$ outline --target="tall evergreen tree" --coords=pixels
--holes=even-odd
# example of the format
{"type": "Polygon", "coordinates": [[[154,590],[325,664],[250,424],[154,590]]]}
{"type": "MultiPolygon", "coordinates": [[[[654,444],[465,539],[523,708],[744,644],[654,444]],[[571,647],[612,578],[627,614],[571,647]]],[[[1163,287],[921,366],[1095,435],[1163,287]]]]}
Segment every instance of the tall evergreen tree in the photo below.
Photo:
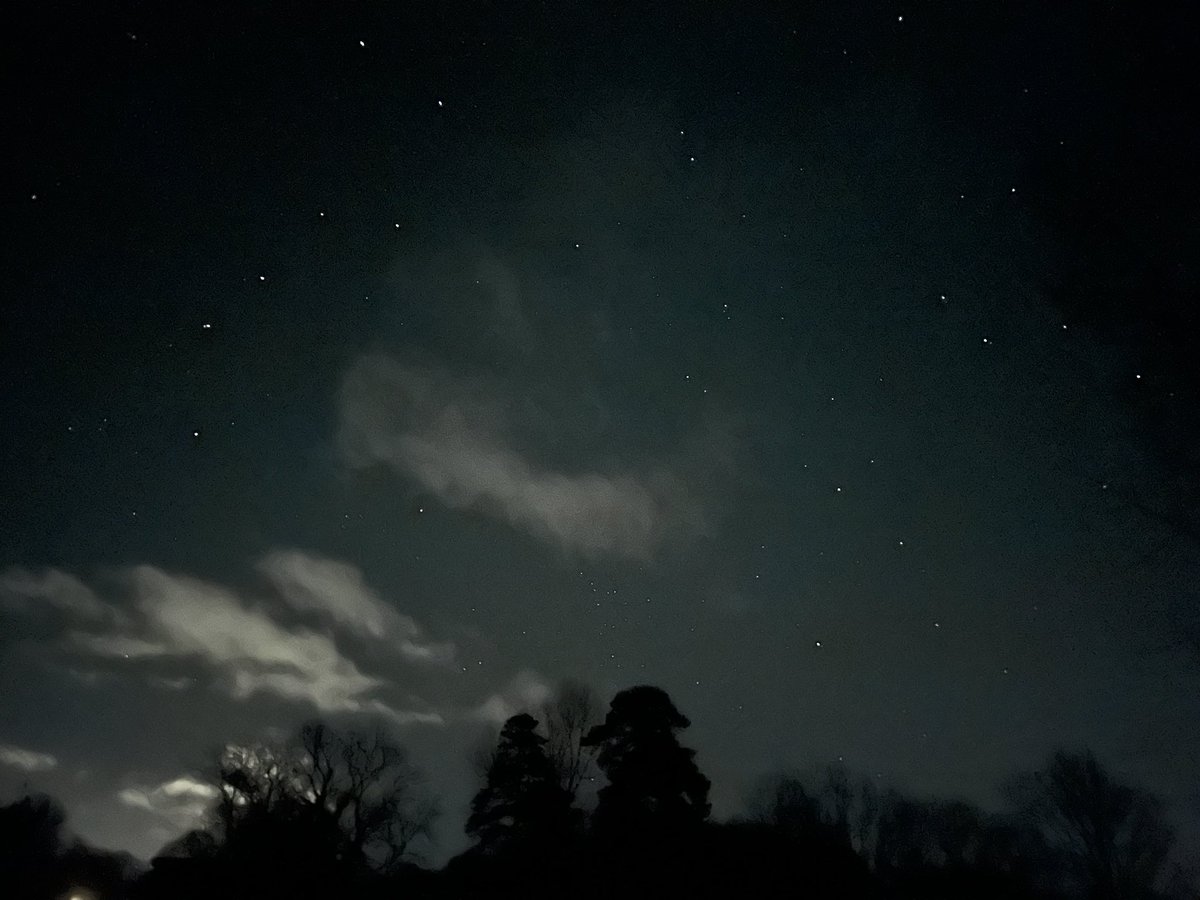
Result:
{"type": "Polygon", "coordinates": [[[474,798],[466,827],[466,832],[476,838],[481,850],[490,853],[543,846],[547,842],[560,839],[569,832],[572,821],[570,794],[561,787],[557,773],[545,749],[546,739],[537,733],[538,721],[525,713],[510,717],[503,726],[494,755],[488,767],[485,784],[474,798]]]}
{"type": "Polygon", "coordinates": [[[596,816],[597,827],[619,833],[632,834],[651,829],[667,833],[704,822],[710,811],[708,796],[710,782],[699,770],[694,760],[695,751],[680,745],[676,734],[690,725],[690,721],[676,708],[664,690],[652,686],[637,686],[618,693],[613,699],[604,722],[592,728],[584,743],[598,749],[597,763],[607,777],[608,783],[600,792],[596,816]]]}

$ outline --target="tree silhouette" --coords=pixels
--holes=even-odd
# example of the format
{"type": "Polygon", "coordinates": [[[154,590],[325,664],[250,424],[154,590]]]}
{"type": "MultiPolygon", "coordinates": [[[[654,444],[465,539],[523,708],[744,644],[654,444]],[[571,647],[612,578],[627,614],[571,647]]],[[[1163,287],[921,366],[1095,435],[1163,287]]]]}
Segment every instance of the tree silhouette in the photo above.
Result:
{"type": "Polygon", "coordinates": [[[310,851],[346,862],[388,870],[403,860],[414,838],[427,833],[435,815],[432,804],[422,795],[420,774],[407,762],[406,751],[377,730],[370,738],[351,732],[341,732],[318,722],[305,725],[291,743],[282,747],[226,747],[219,760],[217,817],[227,845],[267,831],[279,832],[285,824],[296,842],[310,845],[310,851]]]}
{"type": "Polygon", "coordinates": [[[595,821],[598,828],[632,836],[655,829],[661,834],[700,824],[707,819],[711,808],[707,798],[711,782],[699,771],[694,760],[695,751],[680,746],[676,733],[690,726],[690,721],[678,711],[664,690],[651,686],[638,686],[620,692],[613,699],[604,721],[590,730],[582,744],[598,749],[597,762],[609,782],[600,792],[595,821]]]}
{"type": "Polygon", "coordinates": [[[572,819],[570,796],[560,785],[558,775],[545,749],[546,739],[537,733],[538,721],[524,712],[509,718],[502,728],[495,751],[486,773],[486,782],[474,798],[466,827],[468,833],[477,839],[480,851],[490,853],[545,847],[568,834],[572,819]]]}
{"type": "Polygon", "coordinates": [[[1114,780],[1090,752],[1072,753],[1058,751],[1042,770],[1019,778],[1012,788],[1027,817],[1040,826],[1064,858],[1075,889],[1090,900],[1139,900],[1154,897],[1156,884],[1162,878],[1173,836],[1155,797],[1114,780]]]}
{"type": "Polygon", "coordinates": [[[38,794],[27,796],[0,809],[0,896],[8,900],[49,900],[60,897],[85,897],[103,900],[120,900],[126,896],[127,885],[134,879],[135,865],[129,854],[100,851],[65,835],[65,816],[59,804],[47,796],[38,794]]]}
{"type": "Polygon", "coordinates": [[[557,773],[560,784],[574,799],[591,766],[594,748],[583,744],[583,739],[598,722],[600,713],[600,704],[593,690],[585,684],[565,679],[559,686],[555,694],[543,707],[542,717],[547,733],[546,751],[557,773]]]}
{"type": "Polygon", "coordinates": [[[57,871],[58,860],[63,850],[61,832],[65,817],[61,808],[48,797],[40,795],[26,797],[0,809],[0,886],[8,896],[25,897],[50,896],[61,887],[62,880],[57,871]]]}

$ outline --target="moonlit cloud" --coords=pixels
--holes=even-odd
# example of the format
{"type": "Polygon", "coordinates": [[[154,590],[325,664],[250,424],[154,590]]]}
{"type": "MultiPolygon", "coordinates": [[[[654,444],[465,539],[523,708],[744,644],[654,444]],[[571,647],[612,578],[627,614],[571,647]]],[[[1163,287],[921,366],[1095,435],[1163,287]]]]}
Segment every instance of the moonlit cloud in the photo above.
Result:
{"type": "MultiPolygon", "coordinates": [[[[386,699],[396,683],[366,672],[335,643],[335,634],[283,623],[272,616],[270,604],[255,603],[220,585],[168,572],[149,565],[138,565],[116,573],[125,590],[123,597],[103,599],[75,577],[54,571],[38,577],[22,571],[0,573],[0,587],[11,604],[33,598],[70,613],[71,627],[64,640],[76,652],[92,658],[198,665],[236,701],[266,693],[293,702],[310,704],[323,713],[363,713],[381,716],[399,724],[441,724],[442,715],[429,709],[400,707],[386,699]]],[[[298,611],[320,613],[332,627],[398,648],[408,663],[445,663],[453,659],[453,645],[429,640],[413,619],[389,607],[366,585],[357,569],[342,563],[309,557],[296,551],[278,551],[260,565],[286,606],[298,611]]],[[[146,676],[151,685],[181,690],[191,681],[154,672],[146,676]]]]}
{"type": "Polygon", "coordinates": [[[703,529],[703,515],[679,479],[662,469],[645,472],[560,472],[539,466],[514,448],[503,435],[503,406],[488,397],[478,386],[442,373],[405,367],[384,356],[361,357],[346,376],[341,393],[341,446],[348,463],[359,468],[382,462],[413,479],[455,508],[478,506],[539,537],[591,558],[607,555],[649,560],[668,535],[693,533],[703,529]]]}
{"type": "Polygon", "coordinates": [[[382,685],[381,680],[363,674],[353,661],[343,656],[329,637],[302,629],[284,629],[263,612],[245,607],[231,591],[193,579],[171,575],[145,564],[132,570],[128,576],[152,637],[158,639],[169,655],[201,657],[227,676],[234,699],[244,699],[263,690],[293,700],[307,700],[323,712],[361,711],[364,698],[382,685]]]}
{"type": "Polygon", "coordinates": [[[512,716],[522,712],[530,712],[537,709],[548,700],[552,693],[552,686],[537,673],[530,670],[522,670],[515,675],[501,691],[488,697],[471,712],[470,717],[497,725],[501,724],[512,716]]]}
{"type": "Polygon", "coordinates": [[[199,781],[187,774],[157,785],[128,787],[118,791],[117,798],[120,803],[129,807],[154,813],[167,819],[177,827],[184,828],[196,824],[205,813],[210,803],[219,795],[215,786],[199,781]]]}
{"type": "Polygon", "coordinates": [[[273,552],[260,562],[259,568],[275,586],[282,598],[297,610],[316,612],[348,631],[378,640],[392,641],[407,659],[420,662],[453,663],[454,645],[428,641],[420,627],[411,617],[399,613],[366,585],[359,569],[344,563],[315,557],[293,550],[273,552]]]}
{"type": "Polygon", "coordinates": [[[11,568],[0,573],[0,606],[23,612],[36,611],[36,606],[41,605],[67,613],[77,620],[102,621],[112,614],[111,609],[99,600],[95,593],[78,579],[71,575],[55,569],[49,569],[39,574],[20,568],[11,568]]]}
{"type": "Polygon", "coordinates": [[[52,770],[58,766],[57,759],[52,755],[6,744],[0,744],[0,764],[12,768],[28,773],[52,770]]]}

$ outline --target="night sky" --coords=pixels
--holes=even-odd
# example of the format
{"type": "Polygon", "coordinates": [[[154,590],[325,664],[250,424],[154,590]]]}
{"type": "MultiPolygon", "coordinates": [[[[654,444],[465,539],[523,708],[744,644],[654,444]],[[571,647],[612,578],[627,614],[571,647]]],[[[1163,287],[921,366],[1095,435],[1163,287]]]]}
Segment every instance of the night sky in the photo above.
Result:
{"type": "Polygon", "coordinates": [[[480,734],[570,676],[611,693],[639,682],[664,686],[684,713],[719,816],[737,813],[756,778],[780,768],[818,769],[833,761],[914,792],[1000,805],[1002,780],[1059,747],[1090,747],[1116,772],[1159,793],[1188,841],[1200,834],[1200,654],[1194,641],[1200,532],[1194,462],[1197,216],[1193,33],[1128,3],[720,4],[103,3],[42,3],[4,37],[9,76],[0,341],[0,798],[39,788],[61,798],[79,835],[145,857],[193,823],[207,796],[193,777],[221,744],[280,736],[310,717],[394,729],[442,799],[437,860],[458,850],[480,734]]]}

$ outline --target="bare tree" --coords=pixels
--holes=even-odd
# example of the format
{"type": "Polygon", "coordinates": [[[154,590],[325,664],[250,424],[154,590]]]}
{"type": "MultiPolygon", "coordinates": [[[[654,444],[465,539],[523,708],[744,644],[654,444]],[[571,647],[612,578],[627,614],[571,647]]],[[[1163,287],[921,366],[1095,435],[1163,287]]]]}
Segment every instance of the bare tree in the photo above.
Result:
{"type": "Polygon", "coordinates": [[[587,778],[593,762],[595,748],[583,744],[583,737],[600,722],[602,706],[594,691],[587,685],[571,680],[563,680],[552,697],[544,706],[540,716],[547,734],[546,752],[558,776],[561,787],[574,799],[582,782],[587,778]]]}
{"type": "Polygon", "coordinates": [[[1078,889],[1095,900],[1122,900],[1151,897],[1163,874],[1173,836],[1156,797],[1114,780],[1090,752],[1073,754],[1060,751],[1054,755],[1043,770],[1020,777],[1009,789],[1026,816],[1039,826],[1063,855],[1078,889]]]}
{"type": "Polygon", "coordinates": [[[217,755],[214,778],[218,792],[214,813],[217,824],[227,836],[241,822],[258,815],[267,815],[275,812],[288,796],[289,765],[280,749],[263,744],[248,747],[230,744],[224,747],[217,755]]]}
{"type": "Polygon", "coordinates": [[[823,798],[828,807],[830,821],[850,839],[850,816],[855,797],[846,768],[840,764],[828,766],[823,792],[823,798]]]}
{"type": "Polygon", "coordinates": [[[467,759],[474,775],[481,781],[485,781],[495,761],[500,730],[490,725],[477,736],[467,753],[467,759]]]}
{"type": "Polygon", "coordinates": [[[865,776],[860,779],[858,793],[858,807],[854,820],[854,847],[861,857],[869,862],[874,859],[880,812],[880,802],[879,793],[874,780],[865,776]]]}
{"type": "Polygon", "coordinates": [[[337,852],[384,869],[394,867],[408,854],[413,841],[428,834],[437,811],[425,792],[419,772],[408,762],[405,749],[390,742],[381,730],[368,736],[335,730],[322,723],[309,723],[286,746],[225,747],[218,759],[216,819],[227,842],[244,823],[268,820],[324,822],[340,846],[337,852]]]}

